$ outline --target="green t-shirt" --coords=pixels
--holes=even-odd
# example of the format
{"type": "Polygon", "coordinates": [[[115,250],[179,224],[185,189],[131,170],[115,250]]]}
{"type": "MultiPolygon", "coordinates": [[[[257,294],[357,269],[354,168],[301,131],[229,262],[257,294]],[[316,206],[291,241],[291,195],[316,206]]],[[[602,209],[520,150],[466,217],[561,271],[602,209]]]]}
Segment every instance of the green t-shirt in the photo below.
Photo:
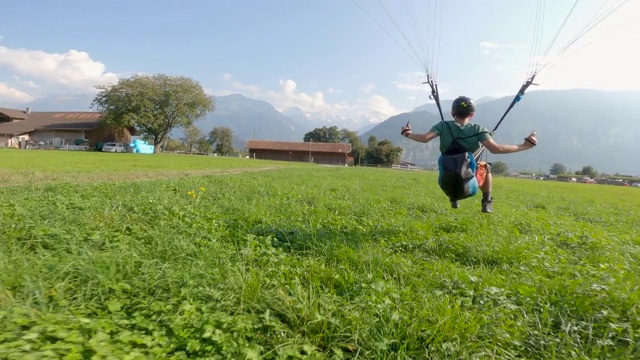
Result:
{"type": "Polygon", "coordinates": [[[450,145],[454,138],[468,151],[473,153],[479,149],[481,142],[491,138],[488,130],[483,126],[471,123],[460,125],[454,121],[450,120],[445,122],[441,121],[432,127],[431,131],[440,136],[440,149],[441,153],[444,153],[450,145]]]}

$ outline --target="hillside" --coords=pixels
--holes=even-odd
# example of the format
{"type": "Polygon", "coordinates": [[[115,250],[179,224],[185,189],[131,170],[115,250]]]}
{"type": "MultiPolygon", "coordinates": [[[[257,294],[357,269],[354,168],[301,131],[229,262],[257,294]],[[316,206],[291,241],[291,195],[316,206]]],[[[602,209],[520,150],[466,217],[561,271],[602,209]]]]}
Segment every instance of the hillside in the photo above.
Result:
{"type": "Polygon", "coordinates": [[[239,94],[215,97],[215,111],[206,115],[205,119],[195,123],[205,134],[211,131],[214,127],[223,126],[232,129],[237,147],[243,147],[246,141],[253,138],[263,140],[302,141],[305,133],[312,129],[285,116],[267,102],[252,99],[239,94]]]}
{"type": "MultiPolygon", "coordinates": [[[[558,162],[575,171],[586,165],[591,165],[601,172],[640,175],[640,159],[633,155],[637,153],[636,140],[640,135],[640,129],[629,125],[629,120],[637,119],[636,108],[640,101],[640,92],[605,92],[590,90],[568,90],[564,91],[531,91],[510,112],[494,136],[498,143],[521,143],[524,137],[534,130],[538,133],[539,144],[534,150],[513,154],[488,156],[489,161],[503,161],[514,169],[527,169],[546,172],[552,164],[558,162]]],[[[401,126],[412,116],[411,122],[416,132],[424,132],[439,120],[438,116],[428,111],[394,116],[361,136],[364,141],[372,134],[379,139],[388,139],[405,149],[404,160],[430,167],[436,163],[438,154],[436,144],[422,144],[405,139],[399,134],[401,126]]],[[[474,121],[485,126],[491,131],[513,98],[504,97],[479,103],[474,121]]]]}
{"type": "MultiPolygon", "coordinates": [[[[637,122],[636,108],[640,101],[640,92],[608,92],[592,90],[566,90],[561,91],[530,91],[514,108],[495,134],[496,141],[502,143],[521,143],[524,136],[535,130],[539,136],[539,146],[533,150],[521,153],[505,155],[489,155],[489,161],[504,161],[513,169],[546,172],[553,163],[559,162],[574,171],[590,164],[601,172],[640,175],[640,160],[636,155],[635,141],[640,137],[640,129],[632,125],[637,122]]],[[[270,140],[300,141],[306,133],[321,123],[317,114],[304,114],[316,121],[305,121],[301,111],[290,109],[287,113],[299,115],[293,119],[277,111],[271,104],[240,95],[216,96],[216,109],[196,124],[206,134],[215,126],[226,126],[233,130],[235,137],[235,146],[241,148],[251,138],[270,140]]],[[[434,167],[438,157],[437,142],[427,145],[407,140],[399,135],[399,130],[410,118],[415,132],[425,132],[440,119],[434,103],[418,106],[415,111],[392,116],[372,127],[368,126],[360,133],[364,143],[371,134],[381,140],[387,139],[404,148],[404,160],[428,167],[434,167]]],[[[50,111],[90,110],[89,106],[93,97],[88,95],[75,95],[42,99],[29,104],[34,111],[50,111]]],[[[478,111],[473,121],[492,129],[511,101],[513,96],[498,98],[483,97],[477,101],[478,111]]],[[[443,112],[448,120],[451,100],[443,99],[443,112]]],[[[182,131],[178,128],[171,133],[172,137],[182,137],[182,131]]],[[[370,121],[360,120],[357,124],[364,124],[370,121]]]]}

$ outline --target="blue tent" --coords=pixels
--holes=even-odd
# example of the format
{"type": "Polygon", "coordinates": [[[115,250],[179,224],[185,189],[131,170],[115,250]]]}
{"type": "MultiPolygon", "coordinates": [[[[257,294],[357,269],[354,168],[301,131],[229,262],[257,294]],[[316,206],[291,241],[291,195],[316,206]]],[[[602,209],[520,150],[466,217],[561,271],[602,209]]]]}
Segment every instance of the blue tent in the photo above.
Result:
{"type": "Polygon", "coordinates": [[[130,144],[129,144],[132,149],[132,153],[151,154],[155,153],[154,152],[154,146],[147,143],[147,141],[139,140],[141,139],[136,139],[130,144]]]}

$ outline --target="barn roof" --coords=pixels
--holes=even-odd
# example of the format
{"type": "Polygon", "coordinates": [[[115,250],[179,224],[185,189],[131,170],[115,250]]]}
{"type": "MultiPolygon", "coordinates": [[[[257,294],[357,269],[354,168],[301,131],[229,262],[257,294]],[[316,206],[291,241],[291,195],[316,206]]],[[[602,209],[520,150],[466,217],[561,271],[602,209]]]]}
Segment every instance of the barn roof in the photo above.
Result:
{"type": "Polygon", "coordinates": [[[12,119],[25,119],[29,116],[26,113],[26,111],[13,109],[5,108],[1,108],[0,106],[0,115],[4,115],[9,118],[12,119]]]}
{"type": "Polygon", "coordinates": [[[347,143],[330,143],[308,142],[293,142],[277,141],[255,140],[249,140],[244,148],[251,150],[269,150],[292,151],[309,151],[318,152],[341,153],[349,153],[351,150],[351,144],[347,143]]]}
{"type": "MultiPolygon", "coordinates": [[[[13,135],[22,134],[37,130],[91,130],[100,127],[102,119],[100,112],[31,112],[26,119],[20,120],[16,120],[12,122],[0,123],[0,134],[13,135]]],[[[6,114],[5,109],[1,109],[0,112],[6,114]]]]}

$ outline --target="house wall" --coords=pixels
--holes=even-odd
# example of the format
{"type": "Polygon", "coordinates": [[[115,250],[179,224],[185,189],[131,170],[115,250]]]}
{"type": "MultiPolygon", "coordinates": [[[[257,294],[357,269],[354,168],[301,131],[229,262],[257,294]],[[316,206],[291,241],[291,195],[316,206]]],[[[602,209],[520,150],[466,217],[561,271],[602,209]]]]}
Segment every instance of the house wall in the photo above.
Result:
{"type": "MultiPolygon", "coordinates": [[[[51,139],[60,139],[64,140],[64,144],[71,144],[78,139],[88,139],[90,142],[89,146],[93,147],[99,142],[121,142],[127,144],[131,142],[131,133],[127,130],[123,130],[121,134],[116,134],[112,131],[100,128],[92,130],[53,130],[47,131],[39,130],[13,137],[10,136],[0,135],[0,147],[14,147],[18,148],[20,144],[20,140],[27,141],[32,141],[36,143],[42,142],[46,144],[51,139]]],[[[59,145],[58,143],[53,145],[59,145]]]]}
{"type": "Polygon", "coordinates": [[[9,140],[10,138],[8,136],[0,135],[0,147],[9,147],[9,140]]]}
{"type": "Polygon", "coordinates": [[[0,147],[10,147],[19,148],[20,144],[20,140],[27,141],[31,140],[30,139],[29,134],[23,134],[18,136],[12,137],[10,136],[0,135],[0,147]]]}
{"type": "Polygon", "coordinates": [[[47,143],[48,140],[53,139],[61,139],[65,140],[65,144],[73,144],[73,141],[84,138],[84,131],[80,130],[63,130],[45,131],[37,130],[30,133],[30,140],[37,143],[42,142],[47,143]]]}
{"type": "Polygon", "coordinates": [[[303,151],[264,150],[263,149],[249,149],[250,158],[269,160],[287,161],[306,162],[310,162],[328,165],[345,165],[347,158],[346,154],[342,153],[313,152],[303,151]]]}

